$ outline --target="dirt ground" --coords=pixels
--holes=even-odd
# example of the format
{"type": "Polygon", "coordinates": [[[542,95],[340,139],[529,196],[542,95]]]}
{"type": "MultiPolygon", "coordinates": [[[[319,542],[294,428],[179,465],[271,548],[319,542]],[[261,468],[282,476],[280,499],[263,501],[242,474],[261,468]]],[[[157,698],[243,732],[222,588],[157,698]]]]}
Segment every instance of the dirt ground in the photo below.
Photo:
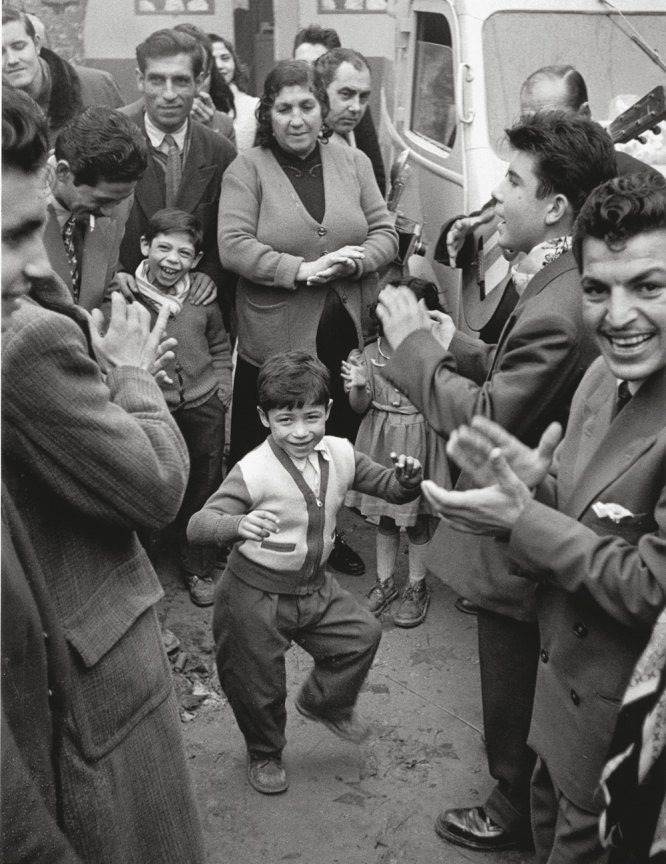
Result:
{"type": "MultiPolygon", "coordinates": [[[[180,639],[180,650],[171,656],[185,739],[207,841],[208,861],[214,864],[273,864],[293,861],[302,864],[436,864],[477,861],[519,864],[533,860],[529,853],[479,853],[446,844],[433,831],[434,818],[443,808],[482,803],[493,784],[487,773],[483,744],[476,641],[476,618],[454,610],[455,595],[434,576],[429,576],[433,599],[425,624],[410,630],[394,628],[388,613],[383,617],[383,640],[358,704],[361,714],[372,723],[373,735],[361,746],[341,742],[322,726],[303,719],[293,708],[293,699],[312,664],[308,655],[296,646],[288,652],[288,743],[283,757],[291,785],[284,795],[262,797],[246,782],[244,742],[216,679],[210,629],[212,610],[194,607],[179,579],[173,552],[163,545],[155,551],[155,561],[167,595],[160,605],[160,619],[180,639]]],[[[340,522],[348,542],[363,555],[368,572],[360,578],[336,574],[344,587],[361,597],[374,581],[374,529],[353,513],[345,511],[340,522]]],[[[403,539],[397,573],[400,585],[406,579],[407,563],[406,545],[403,539]]]]}

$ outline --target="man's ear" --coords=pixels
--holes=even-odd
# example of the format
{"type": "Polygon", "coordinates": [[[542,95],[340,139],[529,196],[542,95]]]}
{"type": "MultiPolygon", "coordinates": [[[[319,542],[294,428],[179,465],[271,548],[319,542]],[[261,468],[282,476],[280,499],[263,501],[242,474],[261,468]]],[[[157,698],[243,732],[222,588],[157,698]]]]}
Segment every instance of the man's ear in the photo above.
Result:
{"type": "Polygon", "coordinates": [[[205,81],[205,75],[203,71],[200,75],[194,79],[195,89],[195,95],[199,95],[200,92],[205,81]]]}
{"type": "Polygon", "coordinates": [[[64,159],[59,159],[56,164],[55,171],[56,179],[61,182],[66,182],[71,176],[73,179],[73,173],[68,161],[64,159]]]}
{"type": "Polygon", "coordinates": [[[328,420],[332,407],[333,403],[333,399],[329,399],[328,404],[326,410],[325,419],[328,420]]]}
{"type": "Polygon", "coordinates": [[[262,425],[267,428],[270,428],[270,424],[267,416],[263,409],[259,406],[257,406],[257,411],[259,415],[262,425]]]}
{"type": "Polygon", "coordinates": [[[137,87],[140,93],[144,93],[144,80],[145,76],[138,67],[135,70],[136,79],[137,83],[137,87]]]}
{"type": "Polygon", "coordinates": [[[564,194],[558,193],[552,197],[547,209],[545,220],[547,225],[555,225],[564,219],[571,211],[571,205],[567,197],[564,194]]]}
{"type": "Polygon", "coordinates": [[[587,119],[592,119],[592,114],[589,102],[586,101],[580,105],[577,114],[587,119]]]}

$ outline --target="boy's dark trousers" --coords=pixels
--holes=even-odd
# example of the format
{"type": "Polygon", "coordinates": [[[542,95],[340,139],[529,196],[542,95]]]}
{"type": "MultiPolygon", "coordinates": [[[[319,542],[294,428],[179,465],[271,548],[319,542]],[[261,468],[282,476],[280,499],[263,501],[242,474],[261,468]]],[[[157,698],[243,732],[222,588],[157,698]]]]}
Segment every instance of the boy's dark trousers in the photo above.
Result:
{"type": "Polygon", "coordinates": [[[202,577],[210,575],[217,551],[216,547],[189,545],[186,535],[187,524],[192,515],[200,510],[208,499],[221,486],[223,471],[223,455],[225,440],[225,409],[216,391],[207,401],[198,406],[189,408],[181,407],[172,413],[186,443],[190,459],[190,473],[183,501],[175,522],[181,566],[184,571],[202,577]]]}
{"type": "Polygon", "coordinates": [[[381,626],[371,614],[328,573],[321,589],[311,594],[302,596],[268,593],[250,586],[227,570],[216,588],[213,622],[218,674],[222,688],[233,710],[251,756],[279,758],[285,745],[286,705],[285,653],[293,640],[314,658],[315,665],[303,686],[299,698],[307,709],[318,716],[347,717],[351,714],[378,647],[381,636],[381,626]]]}

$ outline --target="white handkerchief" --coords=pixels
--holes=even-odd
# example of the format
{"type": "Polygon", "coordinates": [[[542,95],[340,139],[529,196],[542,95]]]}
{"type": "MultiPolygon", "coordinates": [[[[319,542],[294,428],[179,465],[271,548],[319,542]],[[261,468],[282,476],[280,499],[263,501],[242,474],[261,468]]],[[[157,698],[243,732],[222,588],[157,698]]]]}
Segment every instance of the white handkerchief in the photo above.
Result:
{"type": "Polygon", "coordinates": [[[608,518],[615,523],[619,523],[623,518],[633,517],[633,514],[629,510],[618,504],[612,503],[606,504],[601,502],[597,502],[591,506],[596,516],[600,518],[608,518]]]}

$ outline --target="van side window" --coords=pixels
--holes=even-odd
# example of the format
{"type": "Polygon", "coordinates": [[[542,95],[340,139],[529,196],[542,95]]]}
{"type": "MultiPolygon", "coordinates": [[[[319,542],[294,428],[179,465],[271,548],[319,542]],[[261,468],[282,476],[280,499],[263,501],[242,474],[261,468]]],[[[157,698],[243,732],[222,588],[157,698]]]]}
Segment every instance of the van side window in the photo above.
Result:
{"type": "Polygon", "coordinates": [[[420,12],[416,14],[416,43],[411,125],[411,130],[439,146],[448,149],[453,148],[456,132],[456,113],[454,89],[452,39],[448,22],[444,16],[436,13],[420,12]]]}

